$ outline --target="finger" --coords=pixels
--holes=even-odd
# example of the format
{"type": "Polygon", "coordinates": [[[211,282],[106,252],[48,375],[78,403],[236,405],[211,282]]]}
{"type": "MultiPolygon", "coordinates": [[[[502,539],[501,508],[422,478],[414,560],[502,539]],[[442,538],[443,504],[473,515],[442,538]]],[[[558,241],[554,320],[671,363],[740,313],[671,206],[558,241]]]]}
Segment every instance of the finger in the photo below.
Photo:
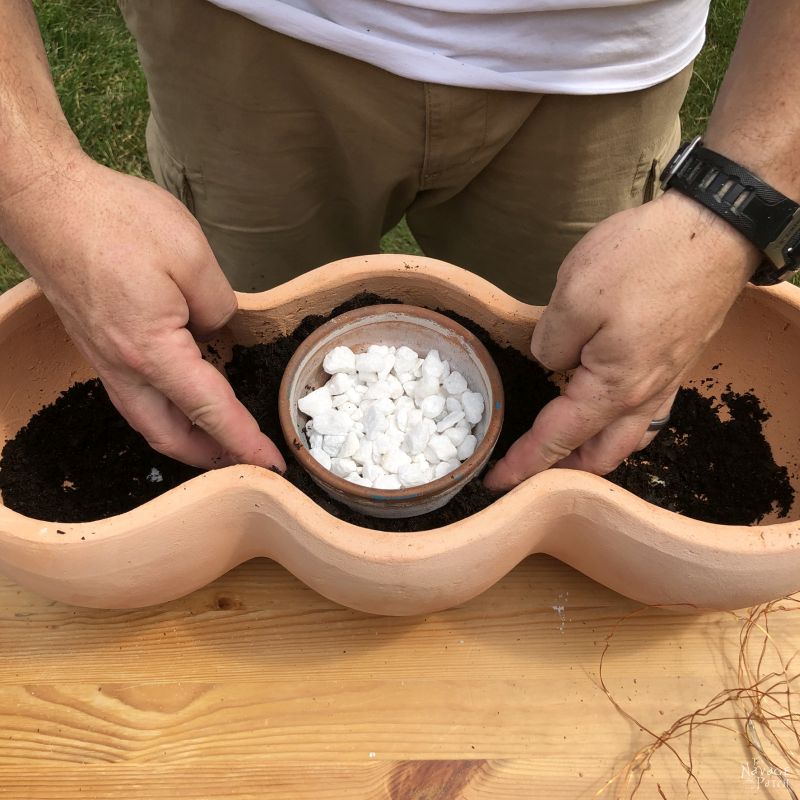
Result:
{"type": "Polygon", "coordinates": [[[162,394],[151,386],[138,383],[120,385],[104,378],[104,384],[112,403],[134,429],[144,436],[150,446],[158,452],[199,468],[208,469],[225,466],[230,462],[219,443],[202,430],[192,425],[185,415],[162,394]]]}
{"type": "Polygon", "coordinates": [[[282,472],[286,469],[285,461],[276,447],[266,435],[261,432],[255,419],[236,397],[230,385],[223,375],[203,359],[197,346],[187,330],[180,329],[173,332],[168,339],[160,343],[154,343],[143,371],[151,385],[177,406],[190,423],[202,430],[220,445],[226,460],[232,463],[245,463],[268,468],[275,466],[282,472]]]}
{"type": "Polygon", "coordinates": [[[234,291],[221,269],[202,232],[199,237],[200,241],[193,242],[193,247],[200,250],[193,257],[183,259],[173,269],[171,274],[186,301],[189,312],[188,327],[199,340],[208,339],[212,334],[228,322],[237,309],[237,301],[234,291]]]}
{"type": "Polygon", "coordinates": [[[657,432],[647,432],[647,428],[651,421],[659,418],[657,409],[666,407],[668,413],[669,405],[658,398],[654,403],[649,403],[633,412],[623,415],[612,421],[596,435],[579,446],[566,458],[555,466],[563,468],[578,469],[600,475],[605,475],[611,472],[634,451],[641,448],[642,441],[651,442],[657,432]]]}
{"type": "Polygon", "coordinates": [[[618,414],[617,404],[612,400],[603,382],[593,373],[584,367],[579,367],[573,375],[565,393],[548,403],[537,416],[531,428],[511,446],[506,454],[485,477],[484,485],[494,491],[508,490],[527,478],[552,466],[565,459],[584,442],[596,435],[618,414]]]}
{"type": "MultiPolygon", "coordinates": [[[[584,243],[580,242],[567,256],[560,268],[556,286],[552,296],[533,332],[531,343],[531,350],[535,358],[550,370],[563,371],[577,368],[581,362],[581,354],[584,346],[593,339],[603,326],[603,302],[592,302],[593,285],[584,276],[591,265],[584,253],[584,243]]],[[[603,287],[597,287],[597,300],[602,301],[603,287]]]]}
{"type": "Polygon", "coordinates": [[[581,362],[581,355],[584,345],[592,339],[599,330],[600,322],[583,315],[575,317],[558,305],[548,306],[534,329],[531,340],[531,351],[535,359],[548,369],[555,371],[566,371],[578,367],[581,362]]]}

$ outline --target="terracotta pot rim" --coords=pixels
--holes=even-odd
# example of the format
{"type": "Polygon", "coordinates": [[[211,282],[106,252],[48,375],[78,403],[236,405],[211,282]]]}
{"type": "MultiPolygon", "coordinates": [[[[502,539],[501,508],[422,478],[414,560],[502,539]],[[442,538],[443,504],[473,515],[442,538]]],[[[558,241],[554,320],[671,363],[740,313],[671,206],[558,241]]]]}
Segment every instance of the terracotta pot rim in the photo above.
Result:
{"type": "MultiPolygon", "coordinates": [[[[234,487],[243,493],[255,492],[289,511],[301,502],[304,512],[317,518],[319,524],[312,526],[309,535],[322,543],[367,559],[371,554],[361,549],[366,541],[371,547],[387,545],[396,559],[394,548],[400,538],[404,543],[435,545],[434,551],[451,549],[454,545],[478,541],[493,535],[489,527],[482,525],[486,518],[501,514],[509,499],[524,495],[531,506],[552,500],[554,495],[572,495],[577,488],[590,489],[593,501],[620,504],[614,493],[625,495],[628,515],[634,519],[647,516],[664,540],[676,543],[707,544],[713,539],[713,548],[723,553],[794,551],[796,547],[785,534],[800,531],[797,520],[758,526],[728,525],[703,522],[656,506],[598,476],[574,470],[552,470],[530,478],[489,506],[464,519],[444,526],[413,532],[393,532],[365,528],[335,517],[282,477],[272,471],[249,465],[235,465],[204,473],[125,513],[91,522],[63,522],[33,519],[0,504],[0,532],[5,527],[14,531],[13,537],[23,539],[40,546],[62,547],[71,543],[83,545],[124,536],[162,519],[167,508],[179,512],[194,505],[197,494],[189,488],[210,480],[213,486],[202,486],[206,499],[234,487]],[[52,535],[56,529],[66,533],[46,540],[42,535],[52,535]],[[89,534],[92,538],[83,542],[79,536],[89,534]]],[[[627,538],[654,543],[651,537],[638,537],[636,527],[623,533],[627,538]]]]}

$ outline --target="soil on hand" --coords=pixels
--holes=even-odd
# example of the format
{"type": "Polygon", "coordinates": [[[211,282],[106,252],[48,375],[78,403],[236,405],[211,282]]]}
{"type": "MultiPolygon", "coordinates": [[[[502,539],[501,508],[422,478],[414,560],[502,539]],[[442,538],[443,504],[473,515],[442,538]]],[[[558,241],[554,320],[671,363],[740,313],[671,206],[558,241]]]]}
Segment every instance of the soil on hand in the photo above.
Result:
{"type": "MultiPolygon", "coordinates": [[[[5,505],[31,518],[65,522],[91,521],[126,512],[201,473],[155,452],[118,414],[98,380],[73,385],[52,404],[39,411],[4,448],[0,462],[0,490],[5,505]]],[[[646,450],[634,455],[608,478],[656,505],[702,520],[732,524],[753,524],[775,510],[786,516],[792,505],[793,493],[786,468],[777,465],[762,432],[762,422],[769,416],[752,394],[737,394],[729,388],[720,396],[731,414],[727,421],[717,415],[718,403],[690,387],[680,390],[670,425],[646,450]]],[[[382,520],[361,515],[330,499],[312,481],[296,461],[282,438],[277,411],[278,389],[285,367],[299,343],[323,322],[352,308],[393,301],[364,293],[333,310],[329,316],[308,316],[293,333],[267,344],[235,347],[226,371],[235,392],[282,451],[288,466],[285,478],[335,516],[361,526],[390,531],[415,531],[439,527],[462,519],[490,505],[496,498],[476,478],[442,509],[415,518],[382,520]]],[[[502,377],[506,401],[504,426],[493,457],[499,458],[530,425],[537,412],[559,393],[546,371],[514,349],[497,345],[480,326],[454,313],[439,309],[475,333],[490,351],[502,377]]]]}

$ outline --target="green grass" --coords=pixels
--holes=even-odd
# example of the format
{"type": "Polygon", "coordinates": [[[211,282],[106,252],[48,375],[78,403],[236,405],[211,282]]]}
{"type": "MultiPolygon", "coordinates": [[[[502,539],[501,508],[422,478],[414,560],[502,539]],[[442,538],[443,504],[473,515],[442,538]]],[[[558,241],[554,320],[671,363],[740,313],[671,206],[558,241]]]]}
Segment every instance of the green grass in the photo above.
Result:
{"type": "Polygon", "coordinates": [[[748,0],[713,0],[710,9],[706,43],[695,62],[693,75],[688,94],[681,111],[681,119],[684,139],[692,138],[704,131],[721,82],[729,62],[747,5],[748,0]]]}
{"type": "MultiPolygon", "coordinates": [[[[116,169],[142,176],[150,176],[144,144],[144,131],[147,115],[146,84],[139,68],[135,44],[125,27],[114,0],[33,0],[57,88],[66,116],[86,151],[100,162],[116,169]]],[[[693,135],[704,128],[738,31],[747,0],[713,0],[707,44],[699,58],[682,115],[685,135],[693,135]]],[[[419,254],[419,249],[404,221],[383,238],[382,247],[385,251],[419,254]]],[[[10,252],[0,242],[0,293],[25,277],[25,272],[10,252]]]]}

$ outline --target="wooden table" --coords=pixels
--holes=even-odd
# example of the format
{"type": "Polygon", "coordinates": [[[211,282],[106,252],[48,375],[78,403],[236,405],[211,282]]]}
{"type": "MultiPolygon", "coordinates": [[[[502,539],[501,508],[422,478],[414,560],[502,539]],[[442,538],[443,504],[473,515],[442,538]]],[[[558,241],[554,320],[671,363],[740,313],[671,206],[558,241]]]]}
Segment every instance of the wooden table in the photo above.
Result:
{"type": "MultiPolygon", "coordinates": [[[[539,556],[527,560],[491,590],[465,606],[420,618],[377,618],[342,608],[317,595],[276,564],[263,559],[247,563],[190,597],[157,607],[132,611],[84,610],[53,603],[0,577],[0,798],[68,798],[366,800],[472,800],[476,798],[592,798],[650,737],[616,710],[598,684],[598,668],[606,637],[616,627],[604,665],[604,679],[620,705],[657,733],[735,682],[740,622],[730,615],[649,609],[616,623],[639,607],[551,558],[539,556]]],[[[709,798],[788,797],[783,788],[760,789],[742,768],[753,771],[752,758],[738,733],[710,727],[695,733],[695,766],[709,798]]],[[[686,798],[685,774],[673,755],[656,756],[638,798],[686,798]]],[[[778,611],[771,620],[771,633],[788,651],[800,648],[800,615],[778,611]]]]}

